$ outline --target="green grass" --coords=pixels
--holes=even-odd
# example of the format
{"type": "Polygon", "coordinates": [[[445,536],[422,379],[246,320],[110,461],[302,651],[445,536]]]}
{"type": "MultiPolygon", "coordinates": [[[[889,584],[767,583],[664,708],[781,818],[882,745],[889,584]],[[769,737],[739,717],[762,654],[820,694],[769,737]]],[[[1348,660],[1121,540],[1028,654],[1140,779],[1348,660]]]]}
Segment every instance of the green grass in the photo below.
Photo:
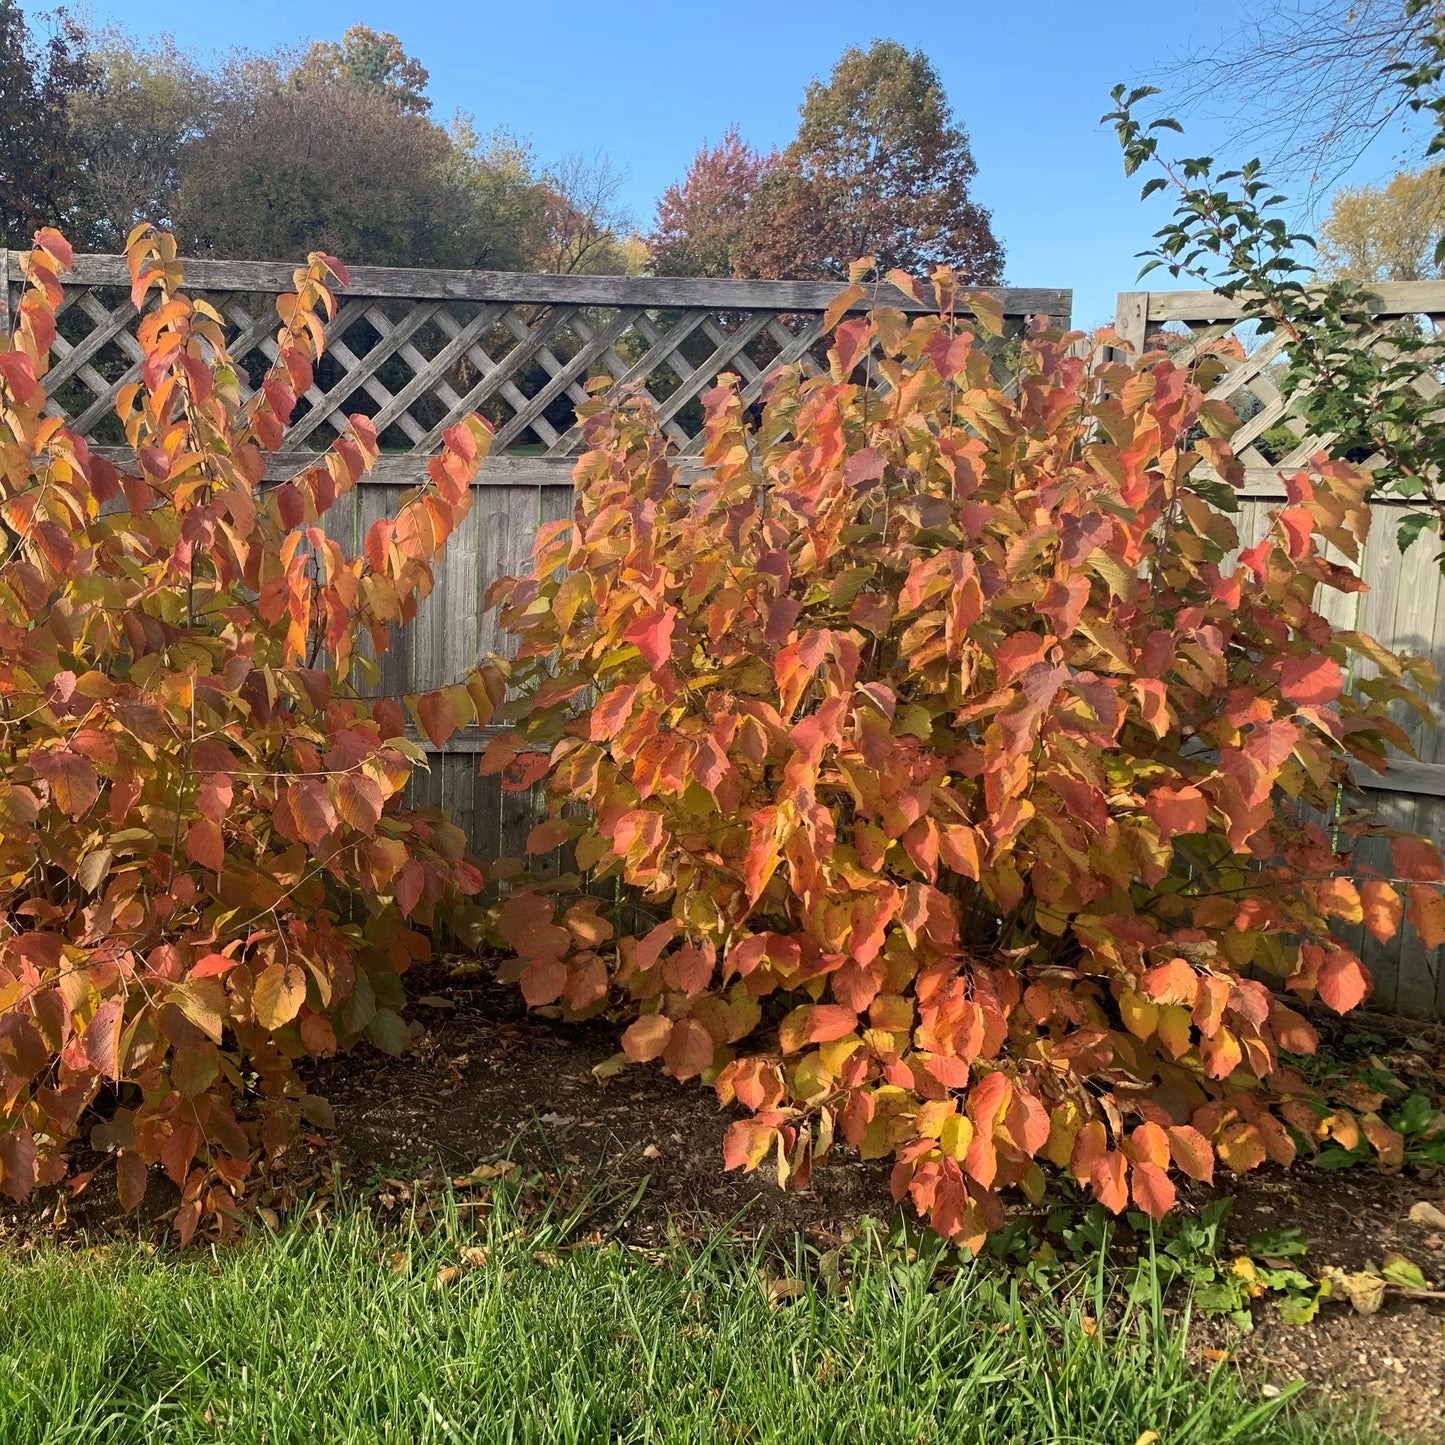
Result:
{"type": "Polygon", "coordinates": [[[449,1204],[421,1230],[379,1229],[364,1211],[253,1236],[239,1245],[175,1255],[127,1246],[0,1256],[0,1442],[125,1445],[129,1442],[431,1442],[786,1441],[806,1445],[917,1442],[1131,1445],[1152,1429],[1162,1445],[1379,1442],[1368,1426],[1301,1413],[1288,1397],[1264,1402],[1226,1367],[1203,1375],[1183,1360],[1178,1322],[1167,1325],[1157,1303],[1119,1315],[1087,1280],[1070,1302],[1027,1301],[997,1272],[940,1270],[873,1242],[843,1260],[844,1287],[834,1295],[813,1286],[791,1302],[770,1301],[759,1279],[759,1258],[723,1245],[651,1257],[619,1246],[565,1250],[561,1229],[522,1226],[502,1209],[474,1236],[449,1204]],[[437,1289],[437,1270],[460,1263],[459,1249],[483,1239],[491,1256],[437,1289]]]}

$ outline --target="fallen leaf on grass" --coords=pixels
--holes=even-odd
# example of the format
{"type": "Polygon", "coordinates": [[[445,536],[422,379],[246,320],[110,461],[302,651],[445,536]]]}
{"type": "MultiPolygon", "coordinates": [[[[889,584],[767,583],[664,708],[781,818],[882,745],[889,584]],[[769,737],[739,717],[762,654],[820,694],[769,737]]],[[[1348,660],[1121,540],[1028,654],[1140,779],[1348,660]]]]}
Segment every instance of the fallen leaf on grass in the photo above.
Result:
{"type": "Polygon", "coordinates": [[[802,1280],[792,1277],[786,1277],[776,1280],[763,1279],[763,1284],[771,1308],[777,1309],[784,1301],[804,1296],[808,1290],[802,1280]]]}
{"type": "Polygon", "coordinates": [[[438,1270],[433,1282],[433,1289],[440,1290],[446,1288],[460,1275],[461,1271],[458,1266],[444,1266],[438,1270]]]}
{"type": "Polygon", "coordinates": [[[459,1252],[462,1261],[470,1267],[484,1267],[490,1260],[490,1248],[483,1246],[465,1246],[459,1252]]]}

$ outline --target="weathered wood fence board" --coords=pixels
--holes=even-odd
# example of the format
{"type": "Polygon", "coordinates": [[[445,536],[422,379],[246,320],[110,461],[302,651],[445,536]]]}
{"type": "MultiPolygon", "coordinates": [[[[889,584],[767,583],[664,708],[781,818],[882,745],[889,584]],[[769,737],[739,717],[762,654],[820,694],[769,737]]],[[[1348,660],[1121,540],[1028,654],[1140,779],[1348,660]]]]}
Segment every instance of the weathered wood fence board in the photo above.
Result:
{"type": "MultiPolygon", "coordinates": [[[[1244,423],[1233,442],[1247,469],[1237,524],[1241,546],[1251,546],[1263,537],[1271,513],[1286,500],[1280,473],[1299,467],[1328,439],[1309,435],[1299,419],[1291,417],[1275,379],[1280,349],[1277,339],[1258,340],[1241,302],[1206,290],[1120,293],[1114,331],[1137,350],[1161,344],[1186,363],[1210,355],[1226,364],[1210,393],[1232,404],[1244,423]]],[[[1364,631],[1392,649],[1428,656],[1445,675],[1445,583],[1427,537],[1401,555],[1394,539],[1399,523],[1414,510],[1408,503],[1381,499],[1371,503],[1372,529],[1359,570],[1369,590],[1355,595],[1332,594],[1319,600],[1322,613],[1336,626],[1364,631]]],[[[1358,767],[1354,773],[1364,792],[1354,803],[1372,808],[1387,826],[1422,832],[1445,848],[1445,733],[1406,710],[1398,715],[1419,757],[1393,759],[1386,777],[1358,767]]],[[[1374,1005],[1414,1015],[1445,1017],[1445,967],[1440,950],[1428,953],[1408,924],[1400,938],[1382,946],[1357,927],[1351,940],[1375,973],[1374,1005]]],[[[1378,302],[1372,325],[1361,330],[1361,346],[1376,344],[1391,325],[1407,318],[1432,327],[1445,318],[1445,281],[1380,284],[1373,289],[1378,302]]],[[[1355,854],[1360,863],[1387,873],[1391,868],[1387,841],[1365,839],[1355,854]]],[[[1430,701],[1436,721],[1445,718],[1444,685],[1430,701]]],[[[1373,666],[1362,663],[1360,677],[1373,675],[1373,666]]]]}

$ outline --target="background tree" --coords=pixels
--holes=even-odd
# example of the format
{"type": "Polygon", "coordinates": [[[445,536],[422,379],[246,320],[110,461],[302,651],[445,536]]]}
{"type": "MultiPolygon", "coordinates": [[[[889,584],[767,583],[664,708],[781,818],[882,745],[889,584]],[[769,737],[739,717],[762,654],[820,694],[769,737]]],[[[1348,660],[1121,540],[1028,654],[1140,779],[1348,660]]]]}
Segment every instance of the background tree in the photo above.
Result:
{"type": "Polygon", "coordinates": [[[348,29],[339,43],[331,41],[314,42],[292,78],[299,84],[345,84],[383,95],[404,114],[428,114],[433,102],[424,94],[430,75],[420,61],[408,55],[397,36],[389,32],[380,33],[360,23],[348,29]]]}
{"type": "Polygon", "coordinates": [[[601,149],[586,152],[568,152],[542,179],[545,201],[543,228],[532,258],[532,269],[562,274],[625,274],[630,267],[624,241],[633,224],[620,199],[627,175],[601,149]]]}
{"type": "Polygon", "coordinates": [[[843,278],[852,259],[874,254],[882,268],[899,268],[917,274],[943,263],[952,267],[965,284],[995,284],[1002,274],[1003,252],[992,231],[989,212],[971,199],[968,190],[977,170],[966,132],[955,123],[941,81],[925,55],[890,41],[875,41],[867,51],[850,48],[837,63],[827,84],[811,82],[801,108],[798,135],[758,183],[734,258],[734,271],[747,276],[843,278]]]}
{"type": "Polygon", "coordinates": [[[659,201],[653,231],[647,239],[652,270],[659,275],[726,277],[733,275],[735,253],[742,238],[745,214],[762,177],[779,161],[776,151],[764,157],[743,141],[736,127],[729,127],[716,147],[703,146],[696,154],[682,182],[669,185],[659,201]]]}
{"type": "Polygon", "coordinates": [[[235,56],[214,73],[203,68],[168,36],[140,42],[116,29],[88,34],[84,40],[96,83],[69,96],[70,143],[77,155],[77,200],[71,234],[84,246],[101,251],[121,250],[133,226],[142,220],[168,225],[174,221],[187,145],[214,129],[226,103],[235,106],[261,85],[277,83],[279,61],[235,56]]]}
{"type": "Polygon", "coordinates": [[[50,17],[52,33],[44,45],[37,45],[15,0],[0,0],[0,244],[25,248],[36,228],[65,222],[73,208],[78,156],[71,139],[67,100],[94,84],[93,70],[84,53],[81,31],[61,10],[50,17]]]}
{"type": "Polygon", "coordinates": [[[1327,275],[1369,282],[1406,281],[1439,278],[1445,270],[1435,256],[1445,224],[1445,177],[1437,167],[1414,172],[1401,172],[1385,185],[1340,188],[1333,196],[1329,212],[1320,226],[1320,270],[1327,275]]]}
{"type": "Polygon", "coordinates": [[[400,111],[386,94],[344,83],[275,86],[224,110],[215,128],[187,145],[176,200],[176,225],[183,248],[198,254],[286,259],[318,249],[373,264],[507,267],[522,259],[506,251],[457,175],[452,140],[426,116],[400,111]]]}

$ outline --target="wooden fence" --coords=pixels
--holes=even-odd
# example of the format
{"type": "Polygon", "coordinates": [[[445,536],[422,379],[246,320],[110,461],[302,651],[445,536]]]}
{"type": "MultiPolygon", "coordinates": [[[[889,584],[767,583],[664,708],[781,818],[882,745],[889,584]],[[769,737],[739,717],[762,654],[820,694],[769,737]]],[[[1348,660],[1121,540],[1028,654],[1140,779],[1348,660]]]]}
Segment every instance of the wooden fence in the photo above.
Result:
{"type": "MultiPolygon", "coordinates": [[[[1240,303],[1206,290],[1121,293],[1114,330],[1137,349],[1164,341],[1179,360],[1189,362],[1212,355],[1225,364],[1210,393],[1229,402],[1244,421],[1232,441],[1247,470],[1236,521],[1242,547],[1255,544],[1264,533],[1270,513],[1286,500],[1279,474],[1306,461],[1325,439],[1308,435],[1299,419],[1291,417],[1273,375],[1280,365],[1284,339],[1277,334],[1258,345],[1240,303]],[[1231,340],[1242,343],[1231,358],[1231,340]]],[[[1445,675],[1445,581],[1435,560],[1439,548],[1428,532],[1402,556],[1394,539],[1399,524],[1414,508],[1402,501],[1372,501],[1372,529],[1359,569],[1370,590],[1350,596],[1329,592],[1320,599],[1321,612],[1336,626],[1366,631],[1391,649],[1427,655],[1445,675]]],[[[1354,771],[1365,801],[1386,825],[1424,833],[1445,848],[1445,732],[1430,726],[1412,712],[1402,711],[1398,719],[1411,739],[1419,759],[1397,758],[1383,777],[1361,767],[1354,771]]],[[[1413,1015],[1445,1018],[1445,973],[1440,950],[1428,953],[1408,924],[1400,938],[1381,946],[1357,927],[1351,941],[1369,964],[1377,982],[1371,1006],[1413,1015]]],[[[1379,304],[1373,325],[1362,332],[1361,345],[1370,345],[1390,323],[1411,317],[1433,326],[1445,318],[1445,281],[1382,284],[1374,288],[1379,304]]],[[[1367,839],[1358,850],[1361,862],[1388,872],[1388,843],[1367,839]]],[[[1430,700],[1437,721],[1445,717],[1444,687],[1430,700]]],[[[1359,676],[1373,676],[1373,666],[1362,665],[1359,676]]]]}
{"type": "MultiPolygon", "coordinates": [[[[373,521],[392,513],[446,426],[477,409],[497,427],[492,451],[475,482],[473,508],[449,543],[434,591],[382,660],[381,692],[422,691],[457,679],[489,652],[508,650],[481,600],[495,578],[526,569],[538,525],[569,513],[572,502],[571,468],[580,442],[573,415],[590,377],[610,376],[618,387],[643,387],[682,457],[701,451],[701,397],[724,371],[741,376],[745,398],[756,398],[768,374],[791,362],[816,371],[825,312],[840,288],[829,283],[571,276],[357,267],[350,272],[317,377],[267,474],[277,480],[294,473],[359,410],[373,417],[385,453],[374,470],[327,515],[325,528],[355,552],[373,521]]],[[[113,419],[115,396],[140,373],[128,274],[120,257],[83,255],[68,274],[49,386],[52,407],[98,448],[125,456],[113,419]]],[[[520,853],[538,800],[500,791],[496,778],[479,778],[475,762],[486,736],[473,732],[451,739],[413,785],[414,801],[446,807],[481,857],[520,853]]],[[[279,263],[190,260],[185,267],[188,287],[214,304],[231,326],[231,355],[255,379],[273,358],[274,296],[292,286],[292,266],[279,263]]],[[[1070,291],[991,288],[1013,325],[1040,313],[1068,326],[1070,291]]],[[[19,253],[0,251],[0,326],[19,295],[19,253]]],[[[880,298],[907,312],[928,309],[886,286],[880,298]]]]}
{"type": "MultiPolygon", "coordinates": [[[[645,389],[682,457],[700,450],[701,397],[723,371],[739,374],[750,399],[780,365],[817,366],[823,314],[838,288],[822,283],[564,276],[357,267],[329,330],[330,348],[269,475],[288,476],[339,430],[348,411],[373,416],[385,451],[375,471],[332,512],[327,529],[355,549],[374,520],[391,513],[445,427],[468,410],[481,410],[497,428],[495,448],[476,481],[473,510],[451,542],[434,593],[383,662],[383,692],[426,690],[456,678],[488,651],[506,649],[480,599],[493,578],[525,568],[536,527],[570,510],[572,458],[579,445],[572,412],[594,375],[645,389]]],[[[1244,327],[1241,308],[1210,291],[1123,293],[1114,329],[1136,347],[1162,328],[1185,360],[1213,351],[1227,362],[1213,389],[1248,417],[1238,437],[1248,469],[1239,524],[1242,546],[1259,540],[1269,511],[1284,498],[1278,470],[1309,455],[1314,443],[1289,416],[1271,373],[1279,360],[1277,340],[1229,359],[1228,339],[1244,327]]],[[[112,416],[115,396],[140,370],[125,265],[119,257],[81,256],[68,278],[50,386],[53,408],[99,447],[119,446],[112,416]]],[[[1445,590],[1428,541],[1401,557],[1392,536],[1403,504],[1375,502],[1376,527],[1363,562],[1369,592],[1331,599],[1331,621],[1370,632],[1387,645],[1445,659],[1445,590]]],[[[454,738],[413,786],[415,801],[446,807],[483,858],[517,851],[534,818],[535,798],[502,792],[474,769],[482,738],[454,738]]],[[[271,361],[275,295],[291,285],[291,267],[282,263],[197,261],[187,265],[188,283],[218,307],[233,329],[232,355],[253,378],[271,361]]],[[[1385,779],[1363,773],[1368,799],[1388,824],[1423,831],[1445,844],[1445,736],[1404,718],[1421,759],[1396,761],[1385,779]]],[[[1445,971],[1409,931],[1387,949],[1359,940],[1377,976],[1376,1003],[1408,1013],[1445,1016],[1445,971]]],[[[1445,282],[1379,287],[1382,324],[1401,316],[1445,314],[1445,282]]],[[[1013,322],[1038,313],[1068,324],[1070,291],[1001,289],[994,292],[1013,322]]],[[[0,250],[0,326],[7,325],[19,284],[18,255],[0,250]]],[[[907,311],[924,309],[888,287],[885,300],[907,311]]],[[[1445,715],[1444,692],[1433,703],[1445,715]]]]}

